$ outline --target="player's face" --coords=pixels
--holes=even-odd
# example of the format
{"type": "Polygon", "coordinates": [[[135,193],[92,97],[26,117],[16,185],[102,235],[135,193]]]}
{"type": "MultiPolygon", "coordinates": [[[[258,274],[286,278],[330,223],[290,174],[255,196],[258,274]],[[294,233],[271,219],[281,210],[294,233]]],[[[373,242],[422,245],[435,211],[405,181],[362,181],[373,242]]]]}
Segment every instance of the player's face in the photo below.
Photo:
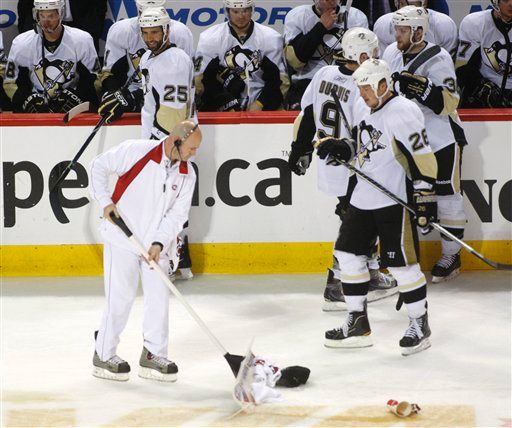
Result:
{"type": "Polygon", "coordinates": [[[248,28],[250,24],[252,16],[252,6],[247,8],[237,9],[232,8],[228,9],[229,19],[232,26],[236,29],[240,30],[244,30],[248,28]]]}
{"type": "Polygon", "coordinates": [[[512,21],[512,0],[499,0],[498,5],[500,12],[501,17],[504,21],[508,22],[512,21]]]}
{"type": "Polygon", "coordinates": [[[358,86],[361,97],[363,98],[368,107],[373,108],[377,107],[379,105],[379,101],[371,85],[361,85],[363,86],[358,86]]]}
{"type": "Polygon", "coordinates": [[[316,4],[317,9],[320,13],[321,14],[327,11],[334,10],[335,10],[339,3],[339,0],[318,0],[316,4]]]}
{"type": "Polygon", "coordinates": [[[397,9],[410,5],[420,7],[422,7],[424,2],[425,6],[423,7],[427,7],[427,1],[423,2],[420,0],[400,0],[396,3],[398,3],[397,9]]]}
{"type": "Polygon", "coordinates": [[[42,29],[45,33],[54,33],[58,28],[60,24],[60,16],[58,10],[48,10],[38,11],[38,16],[39,24],[42,29]]]}
{"type": "Polygon", "coordinates": [[[397,48],[401,51],[405,51],[410,48],[411,42],[411,31],[412,31],[411,27],[405,26],[395,26],[395,37],[397,44],[397,48]]]}
{"type": "Polygon", "coordinates": [[[151,28],[142,28],[142,35],[143,39],[149,50],[153,52],[157,51],[162,47],[164,34],[162,27],[153,27],[151,28]]]}

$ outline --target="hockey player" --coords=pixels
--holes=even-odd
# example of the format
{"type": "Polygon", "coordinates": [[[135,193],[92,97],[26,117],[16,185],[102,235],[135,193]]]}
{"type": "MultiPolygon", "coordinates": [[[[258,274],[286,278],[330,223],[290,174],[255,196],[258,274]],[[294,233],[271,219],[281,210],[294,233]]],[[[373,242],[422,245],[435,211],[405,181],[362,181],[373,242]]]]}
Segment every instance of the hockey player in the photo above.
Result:
{"type": "MultiPolygon", "coordinates": [[[[120,91],[119,90],[138,67],[141,57],[146,52],[147,47],[142,37],[138,20],[140,15],[145,8],[152,7],[163,7],[166,0],[136,0],[138,16],[116,22],[110,28],[107,36],[105,48],[104,65],[100,77],[102,85],[103,98],[100,111],[104,112],[107,107],[115,112],[107,121],[107,123],[119,118],[123,112],[132,111],[141,111],[143,100],[143,94],[141,88],[141,75],[139,71],[127,89],[120,91]]],[[[181,48],[192,58],[194,54],[192,32],[180,21],[171,20],[169,38],[173,46],[181,48]]]]}
{"type": "MultiPolygon", "coordinates": [[[[351,136],[343,125],[337,105],[332,94],[333,89],[343,106],[348,122],[352,123],[352,108],[359,95],[351,74],[368,58],[378,58],[378,39],[372,31],[362,27],[355,27],[348,30],[343,36],[341,47],[343,54],[334,55],[338,65],[325,66],[317,72],[308,86],[302,98],[302,110],[294,123],[294,137],[289,158],[289,166],[296,175],[303,175],[311,162],[313,150],[313,140],[330,136],[336,138],[350,138],[351,136]]],[[[349,173],[346,169],[327,164],[325,160],[320,160],[317,165],[319,190],[330,196],[337,197],[339,201],[336,211],[342,221],[353,186],[354,176],[349,186],[349,173]]],[[[369,301],[381,299],[397,293],[396,280],[380,272],[376,255],[368,254],[370,260],[370,284],[369,301]]],[[[344,309],[345,305],[339,278],[339,265],[335,255],[333,269],[328,269],[328,276],[324,296],[323,311],[334,311],[344,309]]]]}
{"type": "Polygon", "coordinates": [[[42,112],[66,112],[75,106],[85,101],[89,101],[97,105],[97,96],[94,84],[100,66],[91,35],[81,30],[62,25],[62,18],[64,14],[64,0],[35,0],[33,11],[37,30],[26,31],[15,38],[11,47],[4,82],[4,89],[11,100],[15,112],[37,113],[42,112]]]}
{"type": "Polygon", "coordinates": [[[289,80],[285,67],[282,49],[282,36],[274,30],[251,20],[254,9],[254,0],[223,0],[225,14],[228,19],[226,22],[212,26],[201,33],[196,52],[196,85],[198,97],[201,97],[200,110],[204,111],[277,110],[282,108],[283,100],[289,86],[289,80]]]}
{"type": "Polygon", "coordinates": [[[366,305],[370,278],[366,261],[366,255],[378,236],[380,247],[380,256],[383,263],[397,281],[400,292],[398,308],[405,302],[409,317],[409,326],[399,343],[402,355],[408,355],[430,348],[426,293],[428,285],[419,265],[418,236],[414,221],[424,229],[430,229],[429,222],[436,219],[436,205],[433,185],[436,175],[436,160],[427,142],[423,114],[415,103],[391,92],[392,82],[389,67],[383,60],[368,59],[352,74],[363,98],[358,100],[354,111],[354,120],[357,125],[355,135],[357,139],[327,137],[320,141],[317,153],[319,157],[335,164],[337,160],[350,161],[355,159],[355,167],[403,200],[411,200],[417,211],[415,220],[407,210],[362,179],[357,180],[335,247],[335,252],[340,264],[343,291],[349,313],[343,326],[325,332],[325,346],[337,348],[354,348],[372,346],[371,332],[366,305]]]}
{"type": "Polygon", "coordinates": [[[103,213],[103,221],[100,228],[104,241],[104,283],[107,300],[100,328],[97,332],[93,362],[94,376],[112,380],[125,381],[129,379],[130,365],[115,354],[120,336],[126,325],[131,307],[135,299],[140,275],[144,296],[143,349],[139,362],[140,366],[139,377],[168,382],[175,381],[178,369],[175,363],[167,359],[169,327],[169,290],[159,277],[140,256],[125,235],[110,219],[111,213],[122,217],[134,234],[148,250],[150,259],[158,263],[165,270],[175,268],[178,259],[176,237],[187,219],[195,186],[196,176],[189,159],[195,154],[201,142],[201,132],[193,122],[185,121],[178,124],[169,135],[160,140],[128,140],[101,154],[92,161],[90,171],[92,196],[98,201],[103,213]],[[113,194],[109,190],[109,177],[112,173],[118,176],[113,194]]]}
{"type": "Polygon", "coordinates": [[[511,52],[512,26],[512,0],[491,0],[492,10],[487,10],[470,14],[463,19],[460,25],[460,43],[456,63],[458,81],[462,91],[461,107],[483,108],[494,107],[512,107],[512,56],[511,52]]]}
{"type": "MultiPolygon", "coordinates": [[[[462,126],[456,110],[459,100],[455,71],[450,55],[444,49],[425,41],[423,36],[429,27],[429,15],[421,7],[407,6],[394,13],[393,20],[396,30],[396,42],[386,49],[383,58],[389,65],[398,84],[400,93],[412,100],[419,106],[424,115],[428,139],[437,159],[438,171],[435,186],[435,190],[438,197],[438,217],[441,225],[457,237],[462,239],[466,222],[463,199],[461,192],[461,163],[463,146],[467,144],[462,126]]],[[[442,256],[432,269],[433,283],[451,279],[460,272],[460,244],[442,236],[442,256]]]]}
{"type": "MultiPolygon", "coordinates": [[[[429,29],[424,36],[425,40],[442,47],[449,52],[453,59],[455,59],[458,43],[458,30],[454,21],[446,14],[428,8],[428,0],[394,0],[397,10],[408,5],[411,5],[424,8],[428,11],[429,17],[429,29]]],[[[374,31],[379,39],[381,54],[391,44],[395,42],[395,29],[392,20],[393,13],[389,13],[382,16],[375,22],[374,31]]]]}
{"type": "Polygon", "coordinates": [[[5,74],[5,70],[7,62],[7,58],[4,51],[3,40],[3,33],[0,32],[0,112],[5,111],[11,111],[11,104],[9,99],[5,93],[3,86],[3,82],[5,74]]]}
{"type": "Polygon", "coordinates": [[[290,72],[294,73],[292,77],[292,82],[287,102],[287,109],[292,110],[300,110],[302,96],[306,88],[316,72],[326,65],[331,65],[333,61],[333,55],[340,52],[343,33],[350,27],[361,27],[368,28],[368,22],[366,16],[359,10],[351,7],[347,15],[345,8],[340,5],[338,0],[315,0],[312,5],[301,5],[292,9],[286,16],[284,30],[285,54],[287,64],[290,72]]]}

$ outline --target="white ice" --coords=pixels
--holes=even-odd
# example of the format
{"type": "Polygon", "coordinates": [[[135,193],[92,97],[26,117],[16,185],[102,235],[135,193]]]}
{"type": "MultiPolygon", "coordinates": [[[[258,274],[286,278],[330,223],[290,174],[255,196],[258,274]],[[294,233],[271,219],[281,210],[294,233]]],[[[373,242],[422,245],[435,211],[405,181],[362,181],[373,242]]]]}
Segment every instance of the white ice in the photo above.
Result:
{"type": "Polygon", "coordinates": [[[326,313],[321,312],[324,275],[283,275],[241,276],[205,275],[177,284],[187,300],[229,352],[242,355],[254,335],[254,353],[273,359],[279,366],[302,365],[311,368],[311,378],[303,388],[282,390],[285,402],[273,405],[262,405],[251,411],[233,415],[238,409],[231,396],[234,379],[224,358],[175,298],[171,299],[171,340],[168,356],[179,365],[178,382],[163,384],[138,378],[137,370],[142,344],[142,297],[137,298],[117,353],[129,362],[132,368],[131,379],[125,383],[102,380],[92,377],[93,331],[98,327],[103,307],[102,277],[2,278],[1,357],[2,426],[454,426],[511,427],[511,275],[503,271],[463,272],[454,281],[429,286],[429,317],[432,333],[430,350],[407,357],[401,356],[398,343],[408,324],[405,308],[395,311],[396,297],[369,304],[369,313],[374,347],[357,350],[334,350],[323,347],[324,331],[343,324],[346,312],[326,313]],[[419,416],[400,420],[386,411],[386,401],[392,398],[416,403],[423,409],[419,416]]]}

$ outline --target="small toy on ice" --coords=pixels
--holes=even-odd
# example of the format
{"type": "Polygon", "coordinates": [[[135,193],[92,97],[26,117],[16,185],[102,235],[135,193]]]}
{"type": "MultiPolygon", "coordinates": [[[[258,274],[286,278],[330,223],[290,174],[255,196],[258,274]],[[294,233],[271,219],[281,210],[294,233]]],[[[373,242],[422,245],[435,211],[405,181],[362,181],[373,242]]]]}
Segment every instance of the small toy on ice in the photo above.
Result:
{"type": "Polygon", "coordinates": [[[418,405],[414,403],[410,403],[406,401],[399,402],[390,398],[387,403],[388,410],[397,416],[403,418],[420,413],[421,409],[418,405]]]}

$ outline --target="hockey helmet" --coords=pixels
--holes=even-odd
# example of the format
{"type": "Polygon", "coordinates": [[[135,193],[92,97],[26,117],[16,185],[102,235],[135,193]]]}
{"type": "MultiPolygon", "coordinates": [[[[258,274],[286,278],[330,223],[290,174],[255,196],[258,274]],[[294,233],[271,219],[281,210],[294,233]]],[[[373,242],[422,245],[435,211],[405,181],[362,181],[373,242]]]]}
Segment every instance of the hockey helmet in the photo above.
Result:
{"type": "MultiPolygon", "coordinates": [[[[426,8],[427,6],[427,0],[419,0],[420,5],[422,7],[426,8]]],[[[401,8],[400,6],[401,0],[395,0],[394,2],[397,10],[401,8]]],[[[407,5],[411,5],[411,1],[412,2],[416,3],[418,0],[406,0],[407,5]]]]}
{"type": "Polygon", "coordinates": [[[490,0],[491,5],[494,10],[499,11],[499,0],[490,0]]]}
{"type": "Polygon", "coordinates": [[[229,8],[237,9],[241,9],[250,8],[248,7],[254,8],[255,4],[254,0],[223,0],[223,4],[225,9],[231,9],[229,8]]]}
{"type": "Polygon", "coordinates": [[[342,39],[341,45],[343,53],[343,57],[347,60],[356,62],[360,64],[360,57],[362,53],[366,53],[369,58],[378,58],[379,52],[379,42],[377,37],[374,32],[366,28],[360,27],[353,27],[346,31],[342,39]]]}
{"type": "Polygon", "coordinates": [[[140,13],[145,9],[149,7],[163,7],[165,3],[165,0],[136,0],[136,5],[139,13],[140,13]]]}
{"type": "Polygon", "coordinates": [[[386,93],[390,90],[392,85],[391,72],[389,66],[385,61],[378,59],[368,59],[362,63],[359,67],[353,74],[353,78],[357,86],[370,85],[372,88],[375,94],[380,100],[385,94],[378,96],[378,90],[379,84],[383,79],[386,81],[388,89],[387,89],[386,93]]]}
{"type": "Polygon", "coordinates": [[[65,6],[65,0],[34,0],[33,13],[33,18],[35,22],[39,25],[39,17],[38,12],[40,11],[53,10],[57,10],[59,15],[59,25],[61,24],[64,16],[65,6]]]}
{"type": "Polygon", "coordinates": [[[163,38],[162,43],[155,54],[159,52],[166,44],[169,39],[170,26],[171,20],[165,8],[161,7],[148,7],[142,11],[139,17],[138,22],[142,33],[142,28],[147,28],[162,27],[163,33],[163,38]]]}
{"type": "MultiPolygon", "coordinates": [[[[406,26],[411,28],[413,34],[421,26],[423,30],[423,35],[428,31],[429,27],[429,15],[425,8],[413,6],[406,6],[393,13],[392,18],[392,22],[394,26],[406,26]]],[[[412,33],[411,36],[412,39],[412,33]]]]}

